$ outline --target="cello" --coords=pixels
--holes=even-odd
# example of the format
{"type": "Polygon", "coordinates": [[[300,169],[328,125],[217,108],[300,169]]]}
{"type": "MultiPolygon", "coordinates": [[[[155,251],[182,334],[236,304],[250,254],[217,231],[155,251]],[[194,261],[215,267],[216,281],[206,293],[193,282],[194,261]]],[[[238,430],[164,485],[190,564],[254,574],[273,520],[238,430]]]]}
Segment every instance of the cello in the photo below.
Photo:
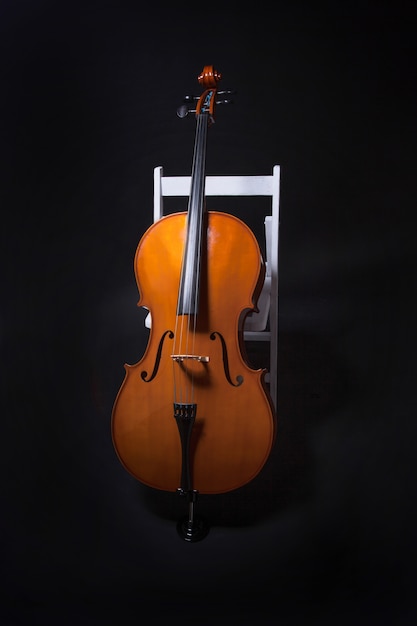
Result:
{"type": "Polygon", "coordinates": [[[142,358],[134,365],[124,364],[125,376],[114,403],[112,414],[112,441],[121,464],[135,479],[152,488],[165,491],[176,491],[188,498],[189,514],[177,524],[178,532],[186,541],[196,541],[208,534],[207,525],[195,515],[194,507],[198,494],[220,494],[237,489],[254,479],[267,461],[276,437],[277,417],[265,383],[265,369],[251,369],[246,359],[243,335],[244,322],[248,313],[257,310],[256,305],[265,277],[265,264],[256,237],[245,223],[231,214],[205,209],[205,167],[208,130],[214,121],[220,75],[212,66],[205,66],[198,79],[203,90],[195,107],[196,126],[188,210],[163,216],[149,227],[139,241],[134,260],[134,269],[139,295],[138,306],[148,309],[152,320],[148,342],[142,358]]]}

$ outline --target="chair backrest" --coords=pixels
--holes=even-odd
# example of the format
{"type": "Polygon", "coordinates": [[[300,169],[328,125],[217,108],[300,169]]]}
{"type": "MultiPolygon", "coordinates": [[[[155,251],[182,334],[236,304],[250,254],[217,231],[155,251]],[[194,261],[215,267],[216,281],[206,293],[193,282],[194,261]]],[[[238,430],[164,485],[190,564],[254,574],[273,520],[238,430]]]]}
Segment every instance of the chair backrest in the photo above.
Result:
{"type": "MultiPolygon", "coordinates": [[[[270,345],[270,357],[269,370],[266,379],[269,384],[271,397],[276,408],[277,402],[277,366],[278,344],[278,255],[279,231],[280,166],[274,165],[272,175],[226,176],[206,176],[205,183],[205,196],[267,196],[271,198],[271,210],[269,215],[264,216],[266,248],[266,275],[264,285],[258,301],[259,312],[250,313],[245,320],[244,333],[244,341],[268,341],[270,345]]],[[[163,217],[163,197],[189,197],[191,176],[164,176],[162,166],[154,167],[154,222],[163,217]]]]}

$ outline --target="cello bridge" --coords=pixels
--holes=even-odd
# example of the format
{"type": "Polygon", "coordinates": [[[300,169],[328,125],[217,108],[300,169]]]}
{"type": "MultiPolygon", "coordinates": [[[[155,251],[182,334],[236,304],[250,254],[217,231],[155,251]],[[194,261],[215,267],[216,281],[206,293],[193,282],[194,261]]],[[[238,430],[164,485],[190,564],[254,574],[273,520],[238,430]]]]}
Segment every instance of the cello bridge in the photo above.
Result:
{"type": "Polygon", "coordinates": [[[192,360],[205,363],[209,362],[209,356],[192,355],[188,354],[175,354],[171,355],[172,360],[176,362],[183,362],[187,360],[192,360]]]}

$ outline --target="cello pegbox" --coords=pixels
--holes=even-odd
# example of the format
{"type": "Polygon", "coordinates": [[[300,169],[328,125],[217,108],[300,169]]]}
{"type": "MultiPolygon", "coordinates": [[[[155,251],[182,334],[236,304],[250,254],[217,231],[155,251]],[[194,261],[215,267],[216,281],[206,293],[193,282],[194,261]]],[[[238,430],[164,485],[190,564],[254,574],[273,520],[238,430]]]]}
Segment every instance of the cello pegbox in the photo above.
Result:
{"type": "Polygon", "coordinates": [[[204,90],[200,97],[196,106],[196,114],[197,116],[203,113],[209,113],[210,121],[214,121],[214,110],[216,102],[217,84],[221,79],[221,74],[214,69],[212,65],[204,66],[203,72],[198,77],[199,83],[203,86],[204,90]]]}

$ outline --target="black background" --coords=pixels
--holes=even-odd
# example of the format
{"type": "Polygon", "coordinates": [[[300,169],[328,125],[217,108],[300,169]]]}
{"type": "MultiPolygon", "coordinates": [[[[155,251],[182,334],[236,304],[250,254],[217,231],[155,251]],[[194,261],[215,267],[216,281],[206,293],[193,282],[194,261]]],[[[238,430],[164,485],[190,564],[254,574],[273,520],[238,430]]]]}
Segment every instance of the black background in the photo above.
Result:
{"type": "MultiPolygon", "coordinates": [[[[415,108],[414,2],[278,2],[273,5],[160,6],[124,1],[0,1],[1,91],[1,324],[2,376],[1,463],[2,625],[74,625],[160,623],[175,619],[200,624],[411,624],[415,618],[415,348],[415,108]],[[180,121],[175,112],[185,94],[200,93],[196,77],[210,63],[223,74],[222,86],[237,90],[234,105],[217,109],[216,123],[209,133],[207,174],[270,174],[275,163],[281,166],[281,215],[279,261],[279,303],[278,440],[263,472],[249,485],[233,493],[199,499],[200,512],[210,520],[210,534],[200,543],[186,543],[176,535],[176,521],[185,511],[177,495],[154,492],[135,481],[118,463],[110,437],[111,408],[124,375],[123,364],[138,361],[148,341],[133,273],[133,256],[141,235],[152,222],[152,168],[162,164],[167,175],[189,174],[195,125],[192,116],[180,121]]],[[[260,215],[250,206],[246,218],[260,215]]]]}

